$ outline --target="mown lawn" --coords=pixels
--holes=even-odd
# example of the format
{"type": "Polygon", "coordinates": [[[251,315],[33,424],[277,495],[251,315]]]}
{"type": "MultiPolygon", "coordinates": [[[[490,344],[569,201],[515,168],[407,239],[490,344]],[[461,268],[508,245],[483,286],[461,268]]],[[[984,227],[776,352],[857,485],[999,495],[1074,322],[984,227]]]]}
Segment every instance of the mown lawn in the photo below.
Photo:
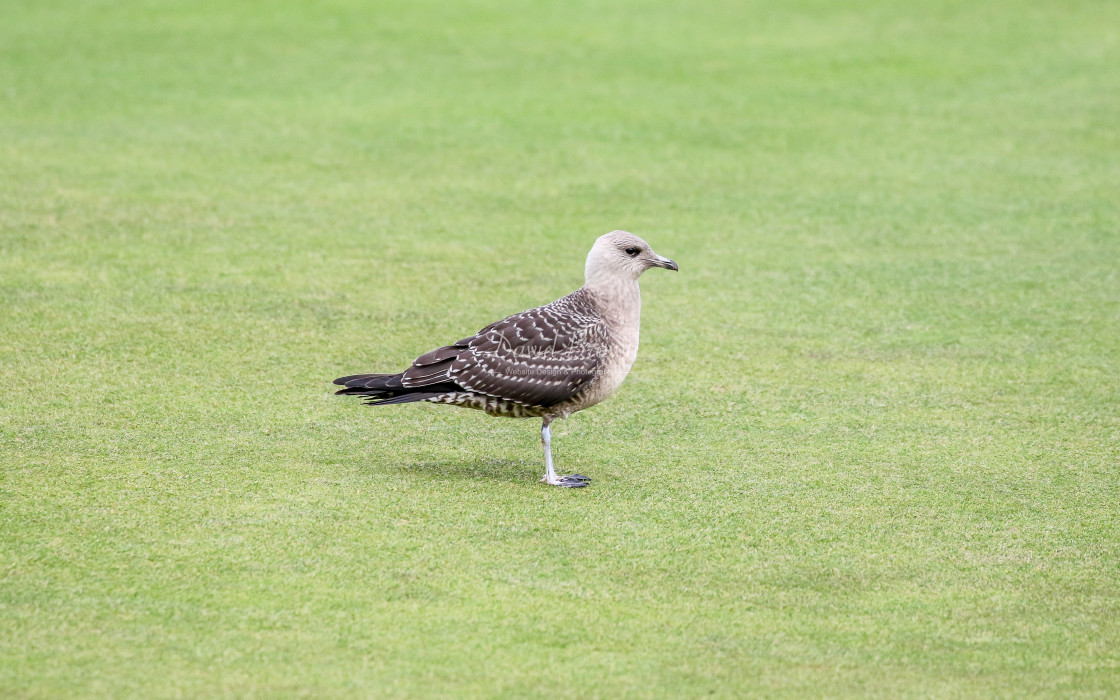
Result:
{"type": "Polygon", "coordinates": [[[7,697],[1063,697],[1120,695],[1120,4],[1103,1],[853,2],[214,2],[7,0],[0,28],[0,695],[7,697]],[[332,394],[331,379],[350,372],[400,369],[417,354],[577,288],[591,241],[615,227],[635,231],[682,268],[646,274],[642,351],[629,380],[612,400],[553,428],[558,469],[594,476],[593,487],[573,492],[542,486],[538,425],[426,404],[369,409],[332,394]]]}

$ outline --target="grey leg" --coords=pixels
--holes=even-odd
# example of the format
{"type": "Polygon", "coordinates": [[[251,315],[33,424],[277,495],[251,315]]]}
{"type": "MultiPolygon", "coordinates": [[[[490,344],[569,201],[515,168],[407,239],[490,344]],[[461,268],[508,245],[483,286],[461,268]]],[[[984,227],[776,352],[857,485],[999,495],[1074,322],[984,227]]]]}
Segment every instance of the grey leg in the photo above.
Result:
{"type": "Polygon", "coordinates": [[[545,455],[546,467],[546,473],[542,481],[551,485],[570,488],[580,488],[588,485],[590,478],[578,474],[559,477],[555,474],[551,450],[551,444],[550,419],[544,418],[541,433],[545,455]]]}
{"type": "Polygon", "coordinates": [[[541,432],[543,445],[545,454],[546,470],[544,481],[550,484],[556,484],[557,478],[554,469],[551,451],[551,442],[550,423],[546,418],[543,423],[541,432]]]}

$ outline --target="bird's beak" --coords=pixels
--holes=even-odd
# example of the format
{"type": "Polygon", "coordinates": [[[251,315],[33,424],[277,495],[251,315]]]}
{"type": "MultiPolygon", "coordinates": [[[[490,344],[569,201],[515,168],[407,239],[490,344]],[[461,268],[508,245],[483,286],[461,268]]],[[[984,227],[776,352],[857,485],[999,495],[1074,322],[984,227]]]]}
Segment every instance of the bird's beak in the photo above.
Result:
{"type": "Polygon", "coordinates": [[[653,265],[659,267],[675,271],[679,270],[677,263],[671,259],[655,254],[655,260],[653,261],[653,265]]]}

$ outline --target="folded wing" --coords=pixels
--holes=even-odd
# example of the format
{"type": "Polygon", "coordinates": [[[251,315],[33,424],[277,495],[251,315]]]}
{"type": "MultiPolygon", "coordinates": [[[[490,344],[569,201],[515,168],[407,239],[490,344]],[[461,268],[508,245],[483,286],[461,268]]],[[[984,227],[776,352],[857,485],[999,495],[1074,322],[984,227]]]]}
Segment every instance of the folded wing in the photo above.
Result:
{"type": "Polygon", "coordinates": [[[483,395],[532,406],[547,407],[563,402],[577,395],[589,385],[604,362],[610,333],[584,293],[584,289],[553,303],[514,315],[487,326],[475,335],[420,355],[404,373],[393,375],[357,375],[338,379],[335,383],[347,386],[340,393],[368,395],[371,403],[400,403],[427,399],[450,393],[483,395]]]}

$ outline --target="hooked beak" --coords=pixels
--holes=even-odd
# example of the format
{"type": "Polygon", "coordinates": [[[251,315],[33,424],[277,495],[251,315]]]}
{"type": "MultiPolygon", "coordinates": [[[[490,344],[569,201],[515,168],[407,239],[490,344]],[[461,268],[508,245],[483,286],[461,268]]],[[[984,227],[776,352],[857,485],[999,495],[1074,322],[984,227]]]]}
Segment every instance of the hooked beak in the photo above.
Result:
{"type": "Polygon", "coordinates": [[[671,259],[655,254],[655,261],[653,261],[653,265],[659,267],[675,271],[679,270],[677,263],[671,259]]]}

